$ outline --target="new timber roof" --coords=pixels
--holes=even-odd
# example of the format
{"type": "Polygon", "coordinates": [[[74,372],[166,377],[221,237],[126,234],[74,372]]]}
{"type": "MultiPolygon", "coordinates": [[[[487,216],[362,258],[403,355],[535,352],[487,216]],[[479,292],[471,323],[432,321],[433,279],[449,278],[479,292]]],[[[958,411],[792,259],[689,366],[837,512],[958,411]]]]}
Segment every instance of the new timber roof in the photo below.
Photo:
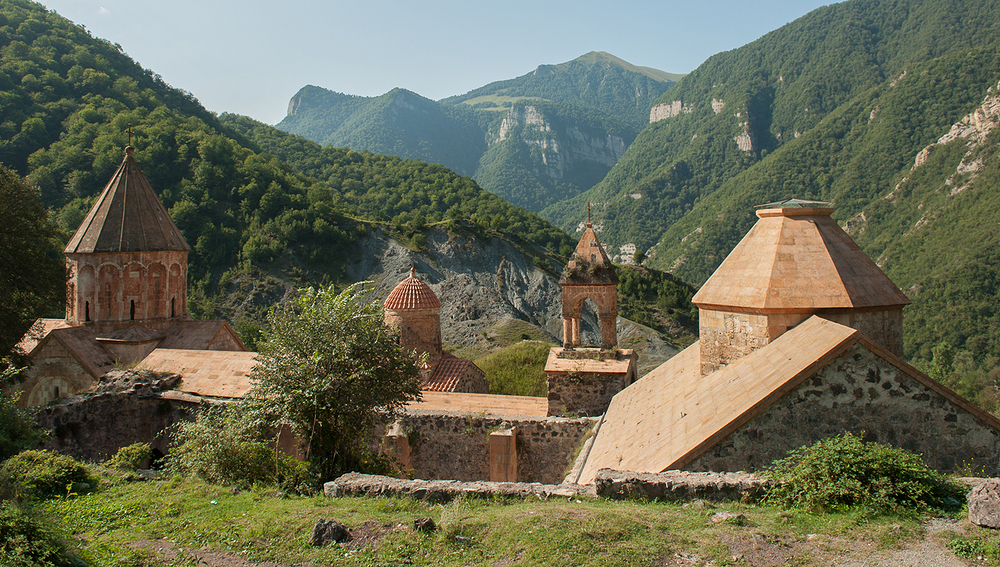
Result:
{"type": "Polygon", "coordinates": [[[910,301],[877,266],[830,217],[833,209],[826,207],[787,207],[757,210],[758,221],[691,301],[702,308],[731,308],[764,312],[811,312],[817,309],[867,309],[908,305],[910,301]]]}

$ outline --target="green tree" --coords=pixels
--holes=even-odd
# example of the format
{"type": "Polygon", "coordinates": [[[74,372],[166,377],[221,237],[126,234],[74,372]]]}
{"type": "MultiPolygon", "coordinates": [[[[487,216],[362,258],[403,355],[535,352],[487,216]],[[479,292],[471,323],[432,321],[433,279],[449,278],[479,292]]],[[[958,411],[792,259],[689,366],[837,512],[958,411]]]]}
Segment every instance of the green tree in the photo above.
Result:
{"type": "Polygon", "coordinates": [[[386,461],[370,451],[369,443],[379,426],[397,416],[408,401],[420,398],[419,377],[412,353],[404,352],[398,344],[396,333],[384,324],[384,309],[366,293],[362,284],[354,284],[338,294],[333,287],[304,289],[290,302],[272,309],[261,341],[257,365],[251,373],[253,384],[251,394],[269,420],[288,422],[299,437],[307,443],[307,457],[323,481],[346,471],[384,471],[386,461]]]}
{"type": "Polygon", "coordinates": [[[63,263],[55,243],[57,231],[49,221],[48,214],[41,201],[38,190],[10,170],[0,167],[0,299],[0,357],[11,352],[37,317],[45,315],[54,315],[64,297],[65,280],[63,263]]]}
{"type": "MultiPolygon", "coordinates": [[[[16,407],[17,398],[0,394],[0,462],[22,451],[35,447],[47,438],[46,433],[38,428],[34,415],[31,410],[21,409],[16,407]]],[[[12,382],[20,369],[11,364],[8,359],[0,359],[0,386],[12,382]]]]}

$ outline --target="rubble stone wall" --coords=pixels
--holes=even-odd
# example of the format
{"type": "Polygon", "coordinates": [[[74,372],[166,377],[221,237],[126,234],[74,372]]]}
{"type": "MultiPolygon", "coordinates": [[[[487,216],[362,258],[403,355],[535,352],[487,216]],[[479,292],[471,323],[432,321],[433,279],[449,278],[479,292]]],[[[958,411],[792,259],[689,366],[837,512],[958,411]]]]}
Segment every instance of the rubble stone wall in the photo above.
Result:
{"type": "Polygon", "coordinates": [[[103,461],[114,455],[119,448],[138,442],[146,442],[162,454],[167,454],[169,439],[164,430],[175,423],[193,419],[198,403],[193,401],[171,400],[140,392],[101,394],[87,398],[47,407],[39,411],[37,418],[41,428],[53,430],[45,447],[84,461],[98,462],[103,461]]]}
{"type": "Polygon", "coordinates": [[[402,430],[410,439],[410,465],[413,477],[423,479],[452,479],[468,481],[490,480],[489,436],[491,432],[515,427],[517,431],[517,478],[519,482],[561,483],[571,463],[574,455],[595,423],[592,419],[543,418],[536,419],[508,420],[492,416],[428,415],[408,415],[399,422],[402,430]]]}
{"type": "Polygon", "coordinates": [[[632,373],[608,374],[585,373],[581,374],[567,374],[551,373],[547,375],[549,415],[577,415],[594,416],[603,414],[607,409],[613,397],[619,392],[630,385],[636,379],[632,373]]]}
{"type": "Polygon", "coordinates": [[[924,385],[860,345],[856,345],[834,361],[683,468],[693,471],[756,471],[785,456],[788,451],[846,431],[852,432],[866,439],[898,447],[920,454],[929,466],[942,472],[952,472],[966,462],[985,467],[986,474],[996,476],[1000,471],[1000,432],[982,419],[924,385]]]}

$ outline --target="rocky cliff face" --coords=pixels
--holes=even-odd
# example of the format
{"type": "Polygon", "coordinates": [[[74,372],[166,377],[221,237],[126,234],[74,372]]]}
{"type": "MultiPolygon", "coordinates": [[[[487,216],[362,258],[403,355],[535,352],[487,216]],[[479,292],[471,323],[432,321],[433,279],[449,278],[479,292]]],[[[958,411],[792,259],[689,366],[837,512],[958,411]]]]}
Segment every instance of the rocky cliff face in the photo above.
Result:
{"type": "Polygon", "coordinates": [[[535,106],[528,105],[513,107],[501,123],[495,136],[490,141],[491,146],[513,137],[526,144],[540,149],[540,163],[532,164],[536,170],[554,179],[564,179],[571,169],[588,162],[609,168],[615,165],[625,152],[628,144],[622,137],[606,132],[586,132],[578,125],[562,128],[554,127],[552,121],[548,118],[535,106]]]}

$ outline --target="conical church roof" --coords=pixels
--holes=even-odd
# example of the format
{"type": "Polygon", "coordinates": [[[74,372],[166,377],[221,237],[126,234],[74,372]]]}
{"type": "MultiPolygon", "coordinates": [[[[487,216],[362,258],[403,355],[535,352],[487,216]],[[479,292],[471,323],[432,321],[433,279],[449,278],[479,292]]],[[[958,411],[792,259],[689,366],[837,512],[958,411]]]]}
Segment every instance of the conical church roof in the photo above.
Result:
{"type": "Polygon", "coordinates": [[[104,252],[163,251],[190,251],[191,249],[172,220],[140,169],[133,156],[133,147],[126,147],[125,158],[64,250],[66,254],[104,252]]]}
{"type": "Polygon", "coordinates": [[[817,309],[866,309],[905,305],[911,303],[882,271],[830,217],[833,209],[828,207],[805,207],[801,208],[772,208],[757,211],[759,220],[691,300],[701,308],[735,308],[766,312],[810,312],[817,309]]]}
{"type": "Polygon", "coordinates": [[[415,269],[411,267],[410,275],[396,286],[384,302],[384,308],[389,310],[412,309],[425,309],[440,308],[441,304],[436,295],[430,287],[416,276],[415,269]]]}

